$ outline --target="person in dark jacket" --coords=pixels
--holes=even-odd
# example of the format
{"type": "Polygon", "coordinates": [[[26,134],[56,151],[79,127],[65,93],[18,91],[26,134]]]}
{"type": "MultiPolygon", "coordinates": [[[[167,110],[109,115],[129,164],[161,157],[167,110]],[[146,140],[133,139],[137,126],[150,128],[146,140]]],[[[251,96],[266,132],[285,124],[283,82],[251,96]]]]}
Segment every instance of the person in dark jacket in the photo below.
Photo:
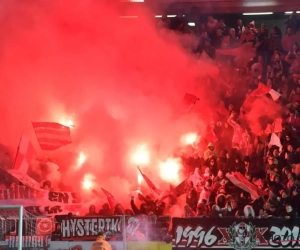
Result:
{"type": "Polygon", "coordinates": [[[228,161],[229,163],[228,156],[227,158],[228,152],[226,150],[222,150],[220,153],[219,158],[218,156],[217,162],[218,170],[221,170],[226,173],[228,170],[228,161]]]}
{"type": "Polygon", "coordinates": [[[147,212],[147,207],[146,203],[142,203],[140,206],[140,209],[138,209],[134,202],[134,197],[131,197],[131,204],[130,202],[132,210],[133,211],[135,215],[145,215],[149,214],[147,212]]]}
{"type": "Polygon", "coordinates": [[[110,208],[108,203],[104,203],[101,210],[99,211],[99,215],[105,216],[109,216],[113,215],[113,214],[110,208]]]}
{"type": "Polygon", "coordinates": [[[197,203],[198,201],[197,196],[197,192],[193,186],[193,182],[191,180],[188,184],[186,191],[186,204],[188,204],[195,213],[197,210],[197,203]]]}
{"type": "Polygon", "coordinates": [[[294,219],[298,217],[297,213],[293,208],[291,204],[287,203],[285,207],[285,211],[281,214],[281,216],[287,219],[294,219]]]}

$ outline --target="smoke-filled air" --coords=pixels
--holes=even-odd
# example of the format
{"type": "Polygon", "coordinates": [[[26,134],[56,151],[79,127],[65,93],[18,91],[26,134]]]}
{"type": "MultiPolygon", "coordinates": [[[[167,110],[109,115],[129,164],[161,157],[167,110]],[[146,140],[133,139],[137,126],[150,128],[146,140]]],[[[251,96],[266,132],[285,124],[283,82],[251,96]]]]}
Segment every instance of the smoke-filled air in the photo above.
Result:
{"type": "Polygon", "coordinates": [[[0,69],[1,84],[0,101],[0,131],[1,155],[0,163],[2,168],[12,168],[21,135],[28,135],[33,144],[36,156],[29,169],[29,175],[40,183],[50,179],[53,189],[81,192],[86,196],[94,197],[91,189],[97,190],[106,199],[99,189],[104,188],[112,193],[117,201],[129,204],[129,194],[140,186],[144,194],[151,193],[146,184],[139,174],[137,166],[162,190],[169,190],[169,184],[176,185],[182,181],[180,156],[183,152],[183,147],[192,143],[206,133],[206,127],[212,116],[212,109],[218,106],[218,84],[214,89],[214,94],[207,90],[207,82],[218,77],[218,68],[205,61],[198,61],[182,48],[182,38],[170,31],[157,31],[154,14],[142,9],[138,12],[139,19],[121,19],[116,6],[98,3],[94,1],[65,0],[63,1],[5,1],[1,3],[0,20],[1,24],[0,69]],[[71,144],[52,151],[41,150],[32,126],[32,122],[55,122],[71,127],[71,144]],[[200,99],[194,106],[184,104],[185,93],[191,93],[200,99]],[[52,161],[57,165],[42,165],[46,161],[52,161]]]}

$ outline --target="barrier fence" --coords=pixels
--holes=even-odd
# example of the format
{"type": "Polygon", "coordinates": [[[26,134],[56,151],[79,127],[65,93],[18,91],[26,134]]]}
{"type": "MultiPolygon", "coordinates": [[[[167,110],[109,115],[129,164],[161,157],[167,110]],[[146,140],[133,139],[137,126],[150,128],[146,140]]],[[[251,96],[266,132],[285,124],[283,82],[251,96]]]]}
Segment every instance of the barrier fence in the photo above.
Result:
{"type": "MultiPolygon", "coordinates": [[[[56,250],[61,249],[76,250],[89,249],[91,245],[96,239],[99,231],[106,232],[107,237],[114,250],[138,249],[183,250],[199,248],[204,249],[235,249],[240,250],[261,249],[271,249],[278,248],[285,249],[300,248],[300,218],[292,219],[279,218],[257,219],[259,218],[251,219],[230,217],[220,218],[207,217],[185,218],[171,218],[167,216],[155,217],[157,216],[133,216],[81,217],[64,217],[56,222],[55,231],[51,235],[28,236],[24,235],[22,239],[25,247],[40,249],[56,250]]],[[[10,248],[14,248],[19,240],[17,236],[10,235],[5,237],[5,242],[0,243],[10,248]]]]}
{"type": "Polygon", "coordinates": [[[241,249],[245,250],[252,249],[295,248],[300,248],[300,218],[293,219],[279,218],[256,219],[237,218],[233,217],[217,218],[210,217],[202,218],[172,218],[164,216],[159,217],[153,216],[115,216],[111,217],[80,217],[61,221],[61,240],[64,241],[74,240],[78,241],[87,240],[94,240],[97,230],[106,231],[111,242],[118,241],[122,241],[124,246],[130,244],[138,244],[135,242],[163,242],[167,244],[171,242],[173,250],[182,250],[198,248],[205,249],[217,248],[220,249],[241,249]]]}

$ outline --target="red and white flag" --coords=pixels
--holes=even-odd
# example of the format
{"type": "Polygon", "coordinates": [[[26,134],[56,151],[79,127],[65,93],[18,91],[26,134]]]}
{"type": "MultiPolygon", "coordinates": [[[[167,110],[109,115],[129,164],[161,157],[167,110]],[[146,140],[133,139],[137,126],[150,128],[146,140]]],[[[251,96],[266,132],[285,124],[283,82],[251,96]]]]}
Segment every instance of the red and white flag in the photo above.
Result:
{"type": "Polygon", "coordinates": [[[16,158],[15,163],[13,167],[13,169],[25,175],[27,173],[30,163],[32,160],[35,154],[35,152],[32,144],[28,137],[24,136],[22,136],[20,141],[16,158]]]}
{"type": "Polygon", "coordinates": [[[258,199],[258,198],[268,194],[266,191],[262,190],[253,184],[244,176],[240,173],[238,172],[230,174],[228,173],[227,172],[226,176],[234,185],[249,193],[251,196],[251,197],[253,200],[258,199]]]}
{"type": "Polygon", "coordinates": [[[41,149],[46,150],[55,150],[63,146],[70,144],[72,141],[71,142],[70,128],[61,124],[52,122],[33,122],[33,127],[37,138],[40,145],[41,149]]]}
{"type": "Polygon", "coordinates": [[[35,155],[35,152],[33,146],[30,141],[28,137],[22,136],[20,141],[16,158],[13,168],[7,170],[8,173],[21,182],[25,185],[32,188],[36,189],[40,189],[40,186],[38,182],[33,179],[29,176],[27,174],[30,164],[32,160],[35,155]]]}
{"type": "Polygon", "coordinates": [[[280,98],[281,94],[276,91],[273,89],[267,86],[262,83],[258,83],[258,85],[257,89],[256,89],[249,95],[254,96],[262,96],[268,94],[270,94],[273,100],[276,101],[280,98]]]}

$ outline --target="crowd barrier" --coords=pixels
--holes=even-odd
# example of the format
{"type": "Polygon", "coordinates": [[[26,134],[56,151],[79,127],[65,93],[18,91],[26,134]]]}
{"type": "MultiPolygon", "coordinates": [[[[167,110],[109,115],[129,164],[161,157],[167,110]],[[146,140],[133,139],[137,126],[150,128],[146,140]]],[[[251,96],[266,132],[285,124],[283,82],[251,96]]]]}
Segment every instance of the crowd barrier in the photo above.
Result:
{"type": "Polygon", "coordinates": [[[114,216],[110,217],[80,217],[63,220],[61,224],[62,241],[78,240],[90,240],[95,239],[95,235],[92,231],[100,229],[106,232],[115,250],[122,245],[123,249],[165,249],[182,250],[199,248],[204,249],[210,249],[214,248],[223,249],[239,249],[248,250],[253,249],[296,248],[300,248],[300,218],[293,219],[279,218],[273,217],[264,219],[255,218],[251,219],[231,217],[219,218],[208,217],[198,218],[172,218],[163,216],[159,217],[153,216],[114,216]]]}
{"type": "MultiPolygon", "coordinates": [[[[204,249],[234,249],[238,250],[263,249],[272,249],[279,248],[283,249],[300,248],[300,218],[291,219],[274,217],[261,219],[257,218],[252,219],[231,217],[217,218],[212,217],[180,218],[172,218],[164,216],[159,217],[153,216],[114,216],[98,217],[64,217],[59,221],[56,222],[56,228],[52,235],[47,234],[35,236],[27,236],[23,234],[23,246],[28,248],[56,250],[61,249],[76,250],[89,249],[91,245],[96,239],[99,231],[105,232],[113,250],[139,249],[140,250],[165,250],[169,249],[178,250],[183,250],[199,248],[204,249]]],[[[16,248],[18,241],[18,236],[9,235],[5,237],[5,241],[1,240],[1,245],[10,248],[16,248]]]]}
{"type": "Polygon", "coordinates": [[[169,216],[124,216],[92,217],[75,217],[63,218],[56,223],[56,229],[52,236],[52,240],[57,241],[67,241],[71,240],[80,241],[86,241],[95,240],[98,231],[105,231],[107,236],[111,241],[117,241],[125,239],[128,241],[170,241],[170,236],[169,236],[171,217],[169,216]]]}
{"type": "Polygon", "coordinates": [[[253,219],[226,217],[224,218],[172,218],[172,250],[182,250],[199,248],[204,249],[210,249],[214,248],[221,249],[237,249],[241,250],[260,249],[280,249],[300,248],[300,218],[292,219],[281,218],[253,219]]]}

